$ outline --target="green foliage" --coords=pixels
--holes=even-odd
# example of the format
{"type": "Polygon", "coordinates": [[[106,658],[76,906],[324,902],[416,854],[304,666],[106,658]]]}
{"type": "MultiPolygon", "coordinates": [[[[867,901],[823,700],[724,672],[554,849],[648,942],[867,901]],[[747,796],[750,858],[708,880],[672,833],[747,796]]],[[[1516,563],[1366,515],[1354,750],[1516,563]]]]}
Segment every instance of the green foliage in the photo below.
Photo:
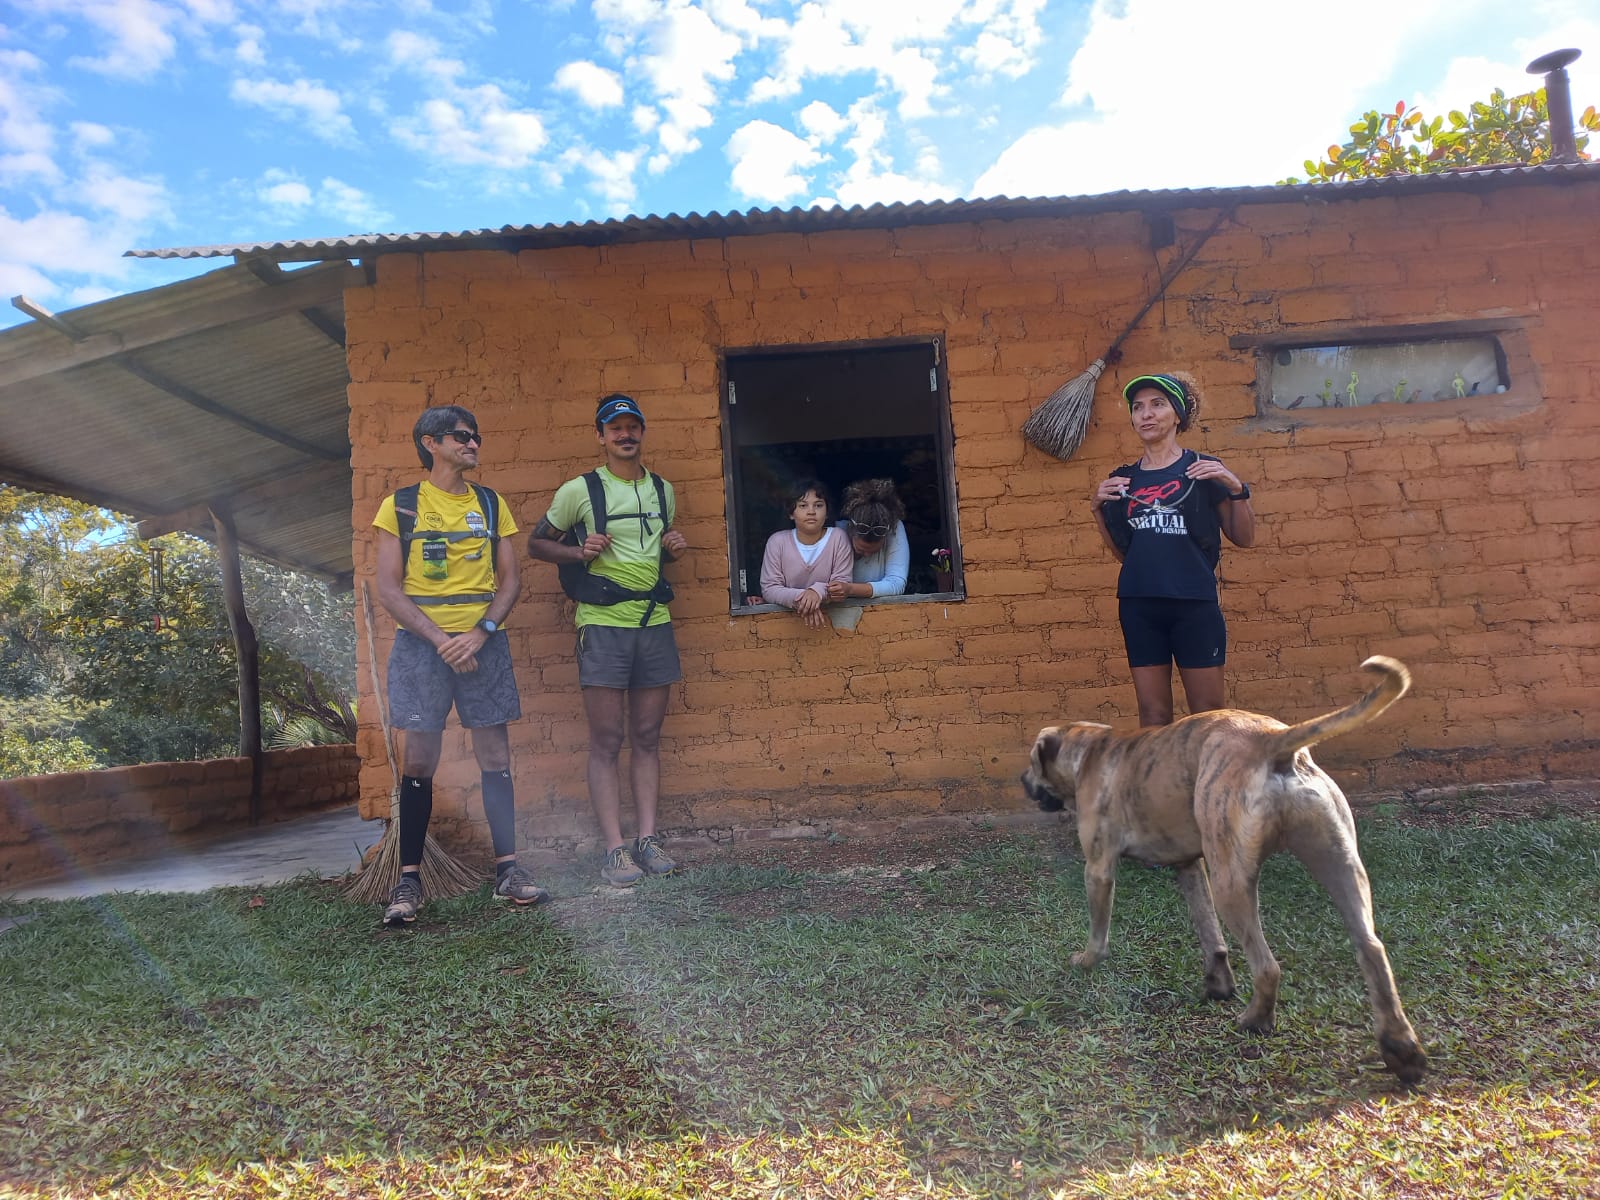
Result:
{"type": "MultiPolygon", "coordinates": [[[[1288,184],[1329,182],[1401,174],[1424,174],[1477,166],[1538,164],[1550,160],[1549,119],[1544,88],[1509,98],[1497,87],[1486,101],[1473,102],[1466,113],[1458,110],[1429,119],[1418,109],[1408,109],[1403,100],[1390,112],[1367,111],[1350,129],[1350,141],[1328,147],[1323,161],[1305,161],[1306,181],[1293,176],[1280,182],[1288,184]]],[[[1576,120],[1583,131],[1600,131],[1600,116],[1592,104],[1576,120]]],[[[1587,161],[1588,134],[1580,132],[1575,138],[1579,158],[1587,161]]]]}
{"type": "MultiPolygon", "coordinates": [[[[201,540],[179,534],[161,539],[163,565],[158,582],[151,565],[151,550],[128,521],[89,506],[0,484],[0,704],[30,702],[31,730],[3,721],[8,734],[0,754],[0,777],[94,766],[227,756],[237,753],[239,732],[236,653],[226,614],[215,548],[201,540]],[[48,711],[48,730],[38,725],[48,711]]],[[[348,699],[354,683],[354,627],[348,599],[334,598],[318,580],[248,559],[242,565],[246,604],[258,634],[264,730],[267,742],[352,741],[356,722],[348,699]],[[299,733],[279,738],[278,727],[293,723],[299,733]],[[309,732],[307,723],[322,725],[323,734],[309,732]]]]}

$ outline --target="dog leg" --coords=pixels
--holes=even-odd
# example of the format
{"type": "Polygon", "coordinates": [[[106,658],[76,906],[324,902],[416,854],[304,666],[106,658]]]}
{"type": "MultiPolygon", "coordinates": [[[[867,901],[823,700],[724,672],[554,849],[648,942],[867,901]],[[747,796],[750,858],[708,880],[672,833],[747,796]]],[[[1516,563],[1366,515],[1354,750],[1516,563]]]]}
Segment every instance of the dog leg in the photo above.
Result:
{"type": "Polygon", "coordinates": [[[1071,965],[1081,969],[1091,969],[1107,958],[1109,925],[1114,898],[1117,860],[1113,857],[1108,860],[1089,858],[1085,864],[1085,880],[1090,922],[1090,937],[1084,950],[1071,956],[1071,965]]]}
{"type": "Polygon", "coordinates": [[[1266,942],[1260,919],[1258,899],[1258,866],[1234,859],[1216,859],[1208,849],[1216,908],[1225,924],[1241,945],[1252,973],[1252,992],[1250,1004],[1236,1020],[1239,1027],[1249,1032],[1264,1034],[1272,1032],[1275,1024],[1276,997],[1281,977],[1281,968],[1266,942]]]}
{"type": "Polygon", "coordinates": [[[1360,965],[1373,1014],[1380,1051],[1386,1066],[1408,1087],[1421,1080],[1427,1066],[1427,1057],[1403,1010],[1385,947],[1375,934],[1369,878],[1359,857],[1352,833],[1341,828],[1322,838],[1293,839],[1288,847],[1331,896],[1342,917],[1360,965]]]}
{"type": "Polygon", "coordinates": [[[1177,868],[1176,882],[1187,903],[1193,925],[1205,957],[1205,981],[1207,998],[1218,1001],[1231,999],[1236,993],[1236,981],[1230,965],[1227,946],[1224,940],[1215,909],[1203,859],[1198,859],[1188,865],[1177,868]]]}

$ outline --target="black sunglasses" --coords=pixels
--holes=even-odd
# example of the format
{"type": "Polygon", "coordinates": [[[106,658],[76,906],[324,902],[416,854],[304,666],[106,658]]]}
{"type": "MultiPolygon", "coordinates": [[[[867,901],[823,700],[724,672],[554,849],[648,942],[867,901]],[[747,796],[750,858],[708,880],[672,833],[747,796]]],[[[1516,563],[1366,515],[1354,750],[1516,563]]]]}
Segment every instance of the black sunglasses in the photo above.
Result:
{"type": "Polygon", "coordinates": [[[870,526],[852,520],[851,524],[856,535],[868,541],[877,541],[887,537],[890,531],[890,527],[886,525],[870,526]]]}
{"type": "Polygon", "coordinates": [[[435,441],[440,441],[445,437],[453,438],[458,444],[465,445],[475,442],[481,446],[483,442],[483,436],[476,431],[463,429],[451,429],[441,434],[433,435],[435,441]]]}

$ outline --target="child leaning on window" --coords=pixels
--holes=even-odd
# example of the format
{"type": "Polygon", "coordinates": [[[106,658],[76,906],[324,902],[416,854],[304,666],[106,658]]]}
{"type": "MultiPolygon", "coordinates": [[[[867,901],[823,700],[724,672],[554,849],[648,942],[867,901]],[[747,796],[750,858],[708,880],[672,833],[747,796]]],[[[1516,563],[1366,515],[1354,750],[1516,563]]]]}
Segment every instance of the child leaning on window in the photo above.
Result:
{"type": "Polygon", "coordinates": [[[847,536],[829,523],[829,507],[825,486],[816,480],[806,480],[792,489],[790,515],[795,528],[774,533],[767,542],[760,573],[763,599],[795,610],[811,628],[821,628],[825,621],[822,608],[830,583],[850,581],[854,557],[847,536]]]}

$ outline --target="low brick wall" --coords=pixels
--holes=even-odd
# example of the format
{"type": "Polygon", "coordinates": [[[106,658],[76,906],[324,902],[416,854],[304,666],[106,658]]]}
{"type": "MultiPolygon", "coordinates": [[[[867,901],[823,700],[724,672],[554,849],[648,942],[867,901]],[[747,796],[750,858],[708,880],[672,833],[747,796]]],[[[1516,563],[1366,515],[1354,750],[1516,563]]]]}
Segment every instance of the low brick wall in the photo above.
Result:
{"type": "MultiPolygon", "coordinates": [[[[156,853],[177,838],[225,831],[248,824],[251,774],[249,758],[159,763],[120,768],[0,780],[0,890],[67,870],[156,853]]],[[[263,821],[275,821],[357,802],[360,761],[352,744],[267,752],[263,783],[263,821]]]]}

